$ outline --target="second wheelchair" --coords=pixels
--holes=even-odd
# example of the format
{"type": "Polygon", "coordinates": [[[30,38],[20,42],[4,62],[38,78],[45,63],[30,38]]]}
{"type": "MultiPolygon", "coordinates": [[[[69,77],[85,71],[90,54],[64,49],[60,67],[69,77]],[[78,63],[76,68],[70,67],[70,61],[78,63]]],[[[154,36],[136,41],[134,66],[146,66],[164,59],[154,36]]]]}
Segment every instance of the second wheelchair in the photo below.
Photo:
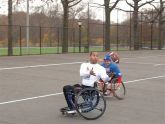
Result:
{"type": "Polygon", "coordinates": [[[118,83],[117,79],[113,73],[109,74],[111,78],[111,79],[110,81],[106,83],[101,80],[98,82],[98,88],[100,92],[103,92],[101,93],[105,96],[113,96],[120,100],[124,99],[124,98],[126,94],[126,88],[123,82],[119,83],[118,83]]]}

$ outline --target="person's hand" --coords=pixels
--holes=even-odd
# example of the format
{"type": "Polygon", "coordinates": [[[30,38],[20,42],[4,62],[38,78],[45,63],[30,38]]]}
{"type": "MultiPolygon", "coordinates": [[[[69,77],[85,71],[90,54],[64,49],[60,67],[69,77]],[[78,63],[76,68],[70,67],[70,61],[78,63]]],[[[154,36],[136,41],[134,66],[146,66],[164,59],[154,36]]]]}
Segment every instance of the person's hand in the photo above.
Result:
{"type": "Polygon", "coordinates": [[[93,70],[93,67],[90,71],[90,75],[96,76],[96,75],[93,70]]]}

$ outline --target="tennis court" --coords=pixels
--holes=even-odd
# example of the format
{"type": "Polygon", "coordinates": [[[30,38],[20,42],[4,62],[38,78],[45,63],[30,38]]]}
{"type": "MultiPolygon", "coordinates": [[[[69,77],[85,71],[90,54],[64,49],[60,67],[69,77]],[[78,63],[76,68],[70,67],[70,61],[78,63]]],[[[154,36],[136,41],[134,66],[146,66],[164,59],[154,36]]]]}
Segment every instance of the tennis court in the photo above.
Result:
{"type": "MultiPolygon", "coordinates": [[[[62,87],[67,84],[72,84],[80,82],[79,71],[80,64],[88,59],[89,53],[50,54],[52,55],[40,55],[24,56],[0,57],[0,104],[0,124],[69,124],[67,123],[76,124],[85,124],[83,123],[92,124],[98,124],[102,123],[109,124],[164,124],[165,120],[165,100],[164,96],[165,92],[165,51],[151,50],[153,51],[147,50],[145,51],[121,51],[119,52],[121,59],[120,68],[123,74],[123,79],[125,83],[127,91],[126,98],[123,100],[118,100],[114,98],[107,98],[107,108],[105,113],[102,117],[97,120],[92,121],[88,121],[78,116],[72,116],[66,117],[61,115],[59,111],[60,108],[66,106],[66,105],[62,91],[62,87]]],[[[101,58],[106,53],[99,53],[101,58]]]]}

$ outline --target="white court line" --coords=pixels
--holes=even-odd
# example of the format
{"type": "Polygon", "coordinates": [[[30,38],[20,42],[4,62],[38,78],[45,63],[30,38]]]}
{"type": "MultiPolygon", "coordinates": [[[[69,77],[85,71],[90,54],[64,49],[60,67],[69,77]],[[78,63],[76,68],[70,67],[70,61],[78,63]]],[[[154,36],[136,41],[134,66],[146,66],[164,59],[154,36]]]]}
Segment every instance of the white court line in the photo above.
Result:
{"type": "Polygon", "coordinates": [[[148,58],[152,57],[150,58],[154,57],[165,56],[165,55],[158,55],[154,56],[150,56],[140,57],[134,57],[130,58],[132,57],[128,58],[121,58],[121,60],[124,59],[130,59],[143,58],[148,58]]]}
{"type": "Polygon", "coordinates": [[[156,64],[153,66],[165,66],[165,64],[156,64]]]}
{"type": "MultiPolygon", "coordinates": [[[[16,100],[4,102],[1,102],[0,105],[3,105],[12,103],[23,102],[24,101],[37,99],[42,98],[53,96],[55,96],[63,94],[62,92],[58,93],[57,93],[45,95],[33,97],[27,98],[16,100]]],[[[136,80],[129,81],[123,82],[127,84],[127,83],[140,82],[138,81],[150,80],[160,78],[164,78],[165,76],[165,75],[160,76],[154,77],[140,79],[136,80]]]]}
{"type": "MultiPolygon", "coordinates": [[[[150,65],[154,65],[156,64],[154,63],[145,63],[133,62],[121,62],[121,63],[134,64],[141,64],[150,65]]],[[[157,64],[155,65],[160,65],[161,64],[157,64]]]]}
{"type": "Polygon", "coordinates": [[[165,64],[161,64],[149,63],[145,63],[133,62],[120,62],[123,63],[130,64],[134,64],[147,65],[152,65],[156,67],[159,66],[165,66],[165,64]]]}
{"type": "MultiPolygon", "coordinates": [[[[24,66],[12,67],[0,68],[0,71],[5,70],[21,69],[30,68],[42,67],[55,66],[66,65],[77,64],[85,62],[83,60],[82,62],[78,62],[64,63],[52,64],[38,65],[28,66],[24,66]]],[[[158,66],[163,65],[165,64],[161,64],[149,63],[138,63],[134,62],[136,63],[132,62],[122,62],[125,63],[142,64],[154,64],[154,66],[158,66]]],[[[154,57],[161,56],[165,56],[165,55],[156,55],[158,56],[153,56],[141,57],[127,58],[121,58],[124,59],[129,59],[144,58],[154,57]]]]}
{"type": "Polygon", "coordinates": [[[161,78],[165,77],[165,75],[161,75],[163,76],[159,76],[147,78],[140,79],[129,81],[123,82],[127,84],[128,83],[137,82],[146,80],[150,80],[154,79],[161,78]]]}
{"type": "Polygon", "coordinates": [[[45,95],[33,97],[27,98],[16,100],[4,102],[1,102],[0,105],[2,105],[12,103],[20,102],[30,100],[42,98],[53,96],[60,95],[63,93],[61,92],[62,93],[57,93],[45,95]]]}
{"type": "Polygon", "coordinates": [[[134,64],[147,65],[152,65],[156,67],[159,66],[165,66],[165,64],[161,64],[149,63],[145,63],[133,62],[120,62],[123,63],[130,64],[134,64]]]}
{"type": "Polygon", "coordinates": [[[82,62],[72,62],[70,63],[65,63],[51,64],[40,65],[26,66],[12,67],[4,68],[0,68],[0,71],[4,70],[8,70],[19,69],[31,68],[42,67],[55,66],[66,65],[77,64],[84,63],[82,62]]]}

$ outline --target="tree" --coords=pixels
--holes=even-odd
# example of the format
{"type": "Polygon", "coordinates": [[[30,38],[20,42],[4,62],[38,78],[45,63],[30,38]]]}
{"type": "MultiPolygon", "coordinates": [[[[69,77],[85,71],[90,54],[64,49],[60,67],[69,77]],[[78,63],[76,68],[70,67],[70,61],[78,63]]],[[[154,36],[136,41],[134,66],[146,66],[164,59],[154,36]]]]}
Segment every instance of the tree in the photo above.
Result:
{"type": "Polygon", "coordinates": [[[105,47],[104,45],[105,51],[109,51],[110,49],[110,15],[112,11],[116,6],[120,0],[116,0],[116,2],[112,3],[111,4],[110,0],[104,0],[105,12],[105,20],[106,18],[105,23],[105,45],[104,43],[105,47]],[[111,5],[112,4],[114,5],[111,5]]]}
{"type": "Polygon", "coordinates": [[[153,2],[155,0],[151,0],[147,1],[147,0],[143,3],[142,2],[141,4],[142,0],[131,0],[134,2],[132,3],[133,2],[128,2],[128,0],[126,0],[126,2],[129,6],[133,8],[133,36],[134,46],[134,50],[139,50],[139,37],[138,22],[138,13],[140,8],[147,4],[149,4],[153,2]]]}
{"type": "Polygon", "coordinates": [[[114,6],[110,6],[110,0],[104,0],[105,12],[105,19],[106,17],[105,26],[105,47],[104,45],[105,51],[109,51],[110,49],[110,17],[111,11],[115,8],[117,4],[120,0],[116,0],[116,2],[112,5],[114,6]]]}
{"type": "Polygon", "coordinates": [[[12,42],[12,4],[13,4],[12,0],[8,0],[8,56],[9,56],[13,55],[12,42]]]}
{"type": "Polygon", "coordinates": [[[163,33],[163,23],[165,23],[165,14],[163,15],[164,10],[165,12],[165,1],[163,0],[158,0],[160,1],[159,4],[161,4],[157,7],[153,4],[151,2],[151,4],[155,9],[157,13],[157,16],[154,18],[158,20],[158,24],[159,34],[158,39],[159,37],[158,44],[158,49],[161,50],[163,45],[162,41],[163,33]]]}
{"type": "Polygon", "coordinates": [[[110,41],[111,43],[110,38],[110,19],[111,21],[110,16],[112,11],[117,5],[119,1],[122,1],[120,0],[116,0],[116,2],[111,2],[111,0],[104,0],[104,4],[102,5],[97,3],[93,3],[99,5],[100,6],[104,6],[105,8],[105,44],[104,45],[105,51],[109,51],[110,49],[110,41]]]}
{"type": "Polygon", "coordinates": [[[69,14],[69,9],[74,6],[81,2],[83,0],[61,0],[63,7],[63,36],[62,49],[62,53],[64,53],[68,52],[68,24],[69,20],[68,22],[69,14]]]}
{"type": "Polygon", "coordinates": [[[82,3],[80,3],[82,4],[77,7],[71,8],[69,12],[70,12],[70,16],[69,14],[70,17],[72,26],[70,27],[74,28],[75,21],[76,17],[82,16],[80,15],[83,13],[81,13],[85,8],[86,4],[82,3]]]}

